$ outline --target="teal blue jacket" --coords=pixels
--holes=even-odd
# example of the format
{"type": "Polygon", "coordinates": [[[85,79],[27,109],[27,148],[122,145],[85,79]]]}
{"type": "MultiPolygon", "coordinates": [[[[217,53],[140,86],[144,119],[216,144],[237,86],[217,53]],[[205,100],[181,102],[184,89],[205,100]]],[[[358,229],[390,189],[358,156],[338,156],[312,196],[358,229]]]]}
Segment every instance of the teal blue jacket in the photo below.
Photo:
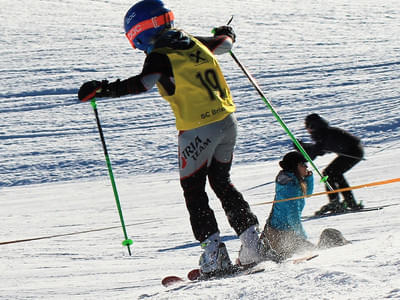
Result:
{"type": "MultiPolygon", "coordinates": [[[[307,239],[307,236],[301,222],[301,217],[305,204],[304,198],[299,199],[276,203],[274,203],[268,222],[270,227],[280,230],[289,231],[293,231],[307,239]]],[[[275,180],[275,200],[280,200],[294,197],[303,196],[303,193],[298,179],[292,172],[286,171],[280,171],[275,180]]],[[[313,194],[313,174],[304,178],[307,185],[307,190],[306,194],[313,194]]]]}

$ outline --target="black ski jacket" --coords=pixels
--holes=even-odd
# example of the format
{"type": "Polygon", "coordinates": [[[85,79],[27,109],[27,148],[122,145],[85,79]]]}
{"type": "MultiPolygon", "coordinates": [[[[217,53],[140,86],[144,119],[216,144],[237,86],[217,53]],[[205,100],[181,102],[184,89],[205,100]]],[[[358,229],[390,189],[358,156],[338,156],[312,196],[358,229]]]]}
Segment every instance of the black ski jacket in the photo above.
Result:
{"type": "Polygon", "coordinates": [[[319,128],[312,132],[311,137],[315,143],[306,143],[300,142],[303,147],[309,155],[312,160],[314,160],[316,156],[321,156],[327,153],[331,152],[336,153],[339,155],[350,156],[355,157],[361,159],[363,156],[363,148],[359,138],[344,130],[336,127],[327,126],[323,128],[319,128]]]}

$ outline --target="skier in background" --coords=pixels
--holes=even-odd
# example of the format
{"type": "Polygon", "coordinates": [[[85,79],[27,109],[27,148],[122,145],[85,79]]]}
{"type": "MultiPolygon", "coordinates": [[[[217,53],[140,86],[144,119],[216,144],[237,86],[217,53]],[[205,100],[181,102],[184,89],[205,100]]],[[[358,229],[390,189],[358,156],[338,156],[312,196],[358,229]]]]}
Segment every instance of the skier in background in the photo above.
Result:
{"type": "Polygon", "coordinates": [[[133,48],[143,51],[146,55],[142,71],[137,75],[124,80],[108,81],[90,81],[83,84],[79,91],[78,96],[81,101],[87,101],[95,97],[119,97],[130,94],[137,94],[145,92],[157,85],[160,95],[168,101],[174,113],[178,130],[179,164],[180,181],[189,214],[193,233],[204,251],[200,257],[200,268],[203,276],[216,276],[237,271],[237,267],[232,265],[225,245],[221,242],[219,228],[213,211],[210,207],[205,188],[207,179],[220,201],[230,224],[240,238],[241,244],[238,260],[243,265],[251,265],[264,260],[272,260],[276,261],[280,259],[270,247],[261,240],[257,231],[258,221],[240,192],[231,183],[230,172],[237,131],[237,122],[234,115],[235,107],[230,91],[214,54],[221,54],[229,51],[235,39],[235,34],[230,26],[215,27],[213,37],[194,37],[183,31],[173,27],[174,15],[160,0],[142,0],[132,6],[126,14],[124,21],[126,35],[133,48]]]}
{"type": "MultiPolygon", "coordinates": [[[[359,138],[342,129],[335,127],[331,127],[328,122],[317,114],[314,113],[309,115],[305,119],[305,126],[312,139],[316,143],[306,143],[300,142],[313,161],[316,156],[321,156],[327,153],[332,152],[338,155],[323,171],[323,175],[328,177],[328,182],[334,190],[350,187],[343,174],[349,170],[355,165],[363,159],[364,152],[359,138]]],[[[362,203],[357,203],[351,190],[341,193],[344,199],[343,202],[340,202],[338,193],[334,193],[328,194],[329,203],[323,206],[320,210],[316,212],[317,215],[332,212],[342,212],[347,209],[354,210],[358,210],[363,208],[362,203]]]]}

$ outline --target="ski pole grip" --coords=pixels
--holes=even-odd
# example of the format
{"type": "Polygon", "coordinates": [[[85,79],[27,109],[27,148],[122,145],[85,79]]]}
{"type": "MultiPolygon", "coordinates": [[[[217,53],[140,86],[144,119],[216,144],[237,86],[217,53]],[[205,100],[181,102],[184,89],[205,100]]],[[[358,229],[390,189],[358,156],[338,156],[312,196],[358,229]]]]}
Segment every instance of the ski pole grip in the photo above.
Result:
{"type": "Polygon", "coordinates": [[[91,105],[93,109],[97,109],[97,107],[96,98],[92,98],[91,101],[91,105]]]}

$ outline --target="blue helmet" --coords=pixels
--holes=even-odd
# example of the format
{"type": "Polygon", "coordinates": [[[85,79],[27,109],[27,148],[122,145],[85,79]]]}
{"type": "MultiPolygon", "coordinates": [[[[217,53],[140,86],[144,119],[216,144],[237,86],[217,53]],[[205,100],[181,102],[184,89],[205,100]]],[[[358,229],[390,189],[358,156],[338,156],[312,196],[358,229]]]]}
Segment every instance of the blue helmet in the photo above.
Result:
{"type": "Polygon", "coordinates": [[[124,21],[125,33],[133,48],[137,48],[143,51],[150,52],[154,41],[153,38],[166,28],[173,26],[174,17],[172,11],[166,8],[161,0],[142,0],[133,5],[128,11],[125,16],[124,21]]]}

